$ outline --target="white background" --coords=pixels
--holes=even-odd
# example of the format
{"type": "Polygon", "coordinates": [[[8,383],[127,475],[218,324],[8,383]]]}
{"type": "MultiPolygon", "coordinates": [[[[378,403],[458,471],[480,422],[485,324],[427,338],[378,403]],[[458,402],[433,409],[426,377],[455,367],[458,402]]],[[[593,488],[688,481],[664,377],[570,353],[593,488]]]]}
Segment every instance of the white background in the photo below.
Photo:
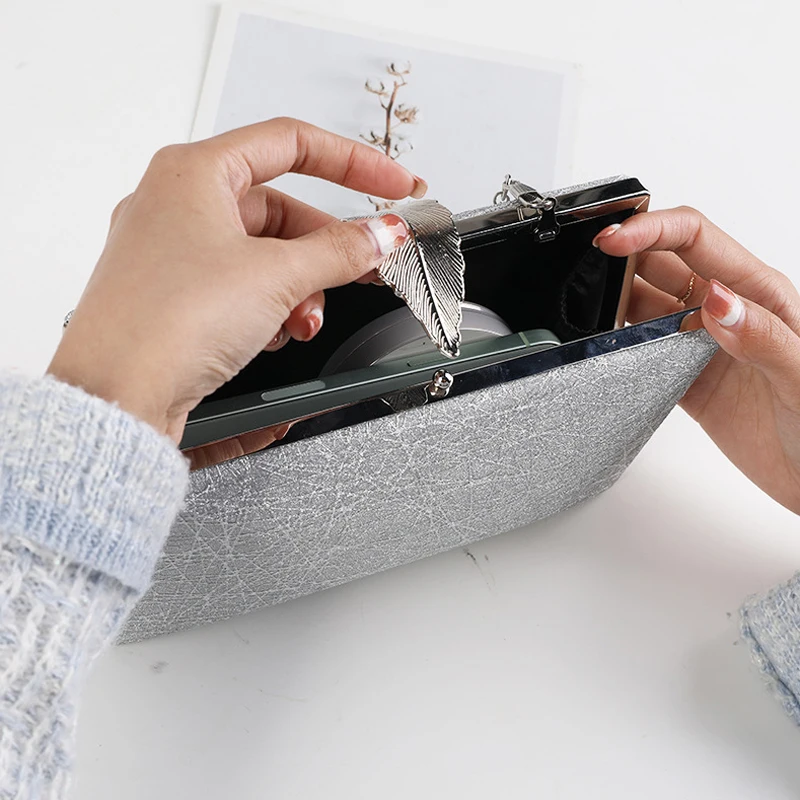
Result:
{"type": "MultiPolygon", "coordinates": [[[[555,519],[471,548],[475,561],[458,551],[227,623],[108,652],[94,671],[81,712],[76,797],[82,800],[150,798],[520,798],[796,798],[800,792],[800,734],[763,688],[737,635],[736,609],[746,594],[767,589],[800,567],[799,520],[765,499],[736,472],[682,413],[675,413],[612,491],[555,519]]],[[[798,123],[796,5],[788,2],[570,2],[407,0],[402,4],[339,0],[335,13],[344,18],[584,64],[572,176],[576,181],[623,171],[640,177],[653,191],[655,207],[690,202],[800,282],[795,243],[798,123]]],[[[189,137],[217,10],[205,0],[31,2],[4,0],[0,6],[0,175],[1,365],[42,371],[59,336],[61,320],[79,294],[101,247],[110,210],[133,186],[155,148],[189,137]]],[[[294,7],[326,12],[324,0],[305,0],[294,7]]]]}

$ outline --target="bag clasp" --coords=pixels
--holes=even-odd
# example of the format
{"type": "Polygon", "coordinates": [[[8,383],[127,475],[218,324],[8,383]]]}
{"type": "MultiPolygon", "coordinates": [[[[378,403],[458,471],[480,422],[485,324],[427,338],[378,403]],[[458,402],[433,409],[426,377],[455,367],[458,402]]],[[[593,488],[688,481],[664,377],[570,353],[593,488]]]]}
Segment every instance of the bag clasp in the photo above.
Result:
{"type": "Polygon", "coordinates": [[[553,197],[545,197],[534,188],[513,179],[508,173],[504,178],[501,190],[494,195],[493,203],[511,202],[517,205],[520,221],[530,220],[533,224],[536,238],[540,242],[552,241],[559,233],[560,227],[555,214],[557,199],[553,197]]]}

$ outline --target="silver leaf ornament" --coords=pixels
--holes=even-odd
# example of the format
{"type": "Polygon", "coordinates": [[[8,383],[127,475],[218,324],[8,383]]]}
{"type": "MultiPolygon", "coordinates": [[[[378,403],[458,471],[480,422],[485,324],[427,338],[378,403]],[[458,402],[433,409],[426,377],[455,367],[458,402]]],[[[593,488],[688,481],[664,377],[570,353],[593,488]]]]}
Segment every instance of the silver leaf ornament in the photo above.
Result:
{"type": "Polygon", "coordinates": [[[408,224],[411,234],[405,243],[388,255],[377,268],[377,274],[406,304],[423,326],[431,340],[444,355],[457,357],[460,351],[462,312],[461,304],[465,295],[465,263],[461,247],[461,241],[450,211],[435,200],[421,200],[386,212],[400,215],[408,224]]]}

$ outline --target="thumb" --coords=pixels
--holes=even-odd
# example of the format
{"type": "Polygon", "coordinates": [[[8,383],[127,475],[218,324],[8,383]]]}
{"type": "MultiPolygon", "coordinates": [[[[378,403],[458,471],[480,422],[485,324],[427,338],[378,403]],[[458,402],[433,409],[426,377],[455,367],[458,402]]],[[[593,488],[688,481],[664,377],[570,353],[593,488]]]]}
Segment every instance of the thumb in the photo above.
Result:
{"type": "Polygon", "coordinates": [[[712,280],[701,310],[704,325],[724,351],[740,362],[750,364],[761,371],[786,405],[793,407],[797,404],[800,393],[800,339],[779,317],[757,304],[742,298],[716,280],[712,280]]]}
{"type": "Polygon", "coordinates": [[[292,282],[302,299],[318,291],[350,283],[367,274],[377,266],[383,258],[408,239],[410,232],[406,222],[397,214],[384,214],[374,218],[344,222],[334,222],[305,235],[285,242],[284,251],[292,277],[292,282]]]}

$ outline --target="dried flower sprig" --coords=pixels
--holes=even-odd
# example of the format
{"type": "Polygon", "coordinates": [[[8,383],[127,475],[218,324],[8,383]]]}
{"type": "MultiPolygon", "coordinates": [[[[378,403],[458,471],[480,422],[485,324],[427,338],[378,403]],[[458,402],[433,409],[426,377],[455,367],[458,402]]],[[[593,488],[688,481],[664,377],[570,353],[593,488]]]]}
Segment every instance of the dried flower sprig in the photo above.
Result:
{"type": "MultiPolygon", "coordinates": [[[[383,131],[370,130],[367,135],[361,134],[362,139],[395,160],[413,149],[413,145],[404,134],[397,132],[401,125],[417,124],[419,117],[419,109],[414,106],[397,103],[398,94],[401,88],[407,85],[407,77],[411,72],[411,62],[390,62],[385,69],[392,78],[390,87],[382,80],[374,82],[369,78],[365,83],[366,91],[377,96],[381,107],[385,111],[383,131]]],[[[368,197],[377,211],[390,209],[396,204],[392,201],[382,201],[368,197]]]]}

